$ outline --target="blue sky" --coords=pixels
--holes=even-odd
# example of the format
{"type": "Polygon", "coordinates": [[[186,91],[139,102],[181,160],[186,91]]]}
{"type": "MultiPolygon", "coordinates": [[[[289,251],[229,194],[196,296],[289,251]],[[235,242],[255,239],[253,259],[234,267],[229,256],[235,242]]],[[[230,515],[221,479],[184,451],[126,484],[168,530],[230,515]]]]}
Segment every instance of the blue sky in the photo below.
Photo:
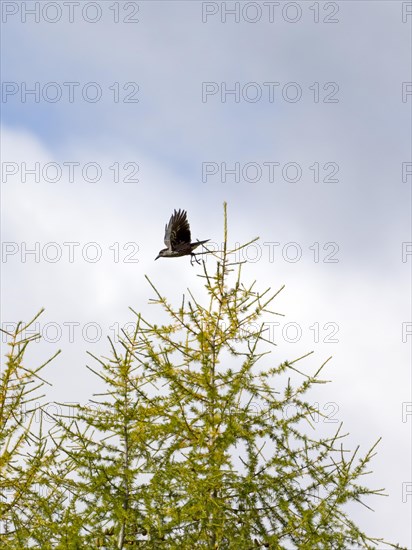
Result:
{"type": "Polygon", "coordinates": [[[40,329],[61,330],[61,337],[38,344],[39,357],[61,347],[63,352],[50,372],[55,397],[65,401],[85,399],[94,391],[95,380],[85,371],[86,349],[98,354],[108,350],[104,336],[132,318],[128,306],[154,316],[147,303],[152,294],[143,276],[147,273],[163,292],[178,299],[187,287],[198,288],[197,269],[184,260],[152,262],[163,243],[163,228],[174,208],[187,208],[194,237],[221,241],[223,200],[228,201],[230,237],[232,244],[260,236],[259,260],[248,265],[247,275],[275,288],[287,284],[278,305],[287,322],[300,324],[303,336],[295,343],[278,331],[279,360],[315,349],[314,366],[334,354],[328,377],[333,383],[313,397],[321,403],[335,402],[352,442],[365,449],[383,435],[371,485],[386,487],[390,497],[371,503],[376,513],[354,510],[355,516],[368,532],[412,546],[410,523],[412,494],[403,502],[402,490],[410,480],[410,418],[402,422],[402,403],[410,403],[410,336],[402,339],[402,326],[409,331],[411,255],[401,258],[410,241],[410,176],[402,182],[402,163],[410,163],[410,122],[412,95],[402,96],[402,83],[411,81],[409,4],[395,1],[291,2],[270,2],[85,2],[74,8],[72,23],[68,9],[61,7],[61,18],[51,2],[2,2],[2,159],[2,241],[9,247],[2,261],[2,323],[28,318],[45,306],[40,329]],[[79,335],[69,342],[68,323],[101,327],[101,336],[95,343],[79,335]],[[314,322],[323,328],[328,321],[338,326],[338,343],[324,342],[329,329],[324,329],[319,343],[314,341],[314,322]],[[83,258],[89,243],[97,243],[103,255],[96,264],[83,258]],[[24,162],[29,169],[39,165],[39,181],[29,174],[23,183],[24,162]],[[229,173],[223,182],[223,168],[239,170],[239,182],[229,173]],[[23,254],[39,242],[39,258],[23,254]],[[73,262],[69,261],[67,242],[76,243],[73,262]],[[57,250],[63,255],[56,262],[43,259],[57,250]],[[73,181],[69,181],[68,164],[76,162],[73,181]],[[92,182],[95,164],[101,171],[100,181],[92,182]],[[299,261],[287,260],[294,250],[302,255],[299,261]],[[202,173],[206,166],[218,168],[215,175],[202,173]],[[55,167],[62,170],[59,181],[52,182],[55,167]],[[36,16],[23,13],[25,6],[39,11],[36,16]],[[38,86],[39,97],[23,93],[38,86]],[[102,95],[99,101],[90,100],[97,89],[102,95]],[[261,179],[253,181],[255,170],[261,171],[261,179]],[[126,254],[139,261],[125,263],[126,254]],[[223,92],[238,87],[238,95],[223,92]],[[121,182],[114,182],[117,165],[121,182]],[[117,249],[122,261],[114,262],[117,249]],[[63,95],[52,103],[55,92],[63,95]]]}

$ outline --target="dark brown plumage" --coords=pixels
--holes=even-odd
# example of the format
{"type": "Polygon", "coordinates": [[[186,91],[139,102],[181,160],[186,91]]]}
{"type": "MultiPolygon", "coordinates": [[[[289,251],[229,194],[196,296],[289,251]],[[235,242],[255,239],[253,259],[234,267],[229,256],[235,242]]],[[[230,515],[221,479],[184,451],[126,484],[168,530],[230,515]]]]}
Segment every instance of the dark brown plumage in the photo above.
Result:
{"type": "Polygon", "coordinates": [[[178,210],[177,212],[175,209],[169,221],[165,226],[165,230],[164,241],[166,248],[159,251],[158,255],[155,260],[161,257],[178,257],[187,255],[191,255],[191,260],[197,255],[193,253],[194,249],[209,241],[207,240],[199,241],[192,243],[191,240],[191,233],[186,210],[178,210]]]}

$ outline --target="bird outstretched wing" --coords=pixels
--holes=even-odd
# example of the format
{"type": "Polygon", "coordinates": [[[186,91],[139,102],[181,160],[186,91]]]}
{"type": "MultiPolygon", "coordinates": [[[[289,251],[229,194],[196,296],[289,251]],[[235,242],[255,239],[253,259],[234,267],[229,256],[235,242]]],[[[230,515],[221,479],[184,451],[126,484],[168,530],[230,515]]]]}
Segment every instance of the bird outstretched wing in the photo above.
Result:
{"type": "Polygon", "coordinates": [[[168,249],[174,250],[182,244],[190,243],[191,239],[191,235],[189,223],[187,219],[187,214],[185,210],[174,210],[174,212],[165,228],[164,242],[168,249]]]}

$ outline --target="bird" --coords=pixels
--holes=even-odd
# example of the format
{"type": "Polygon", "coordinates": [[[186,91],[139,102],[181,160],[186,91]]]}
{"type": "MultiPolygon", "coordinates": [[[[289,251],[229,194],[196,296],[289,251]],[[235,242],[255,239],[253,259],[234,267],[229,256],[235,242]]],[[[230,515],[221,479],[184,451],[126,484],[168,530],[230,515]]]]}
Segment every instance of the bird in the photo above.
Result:
{"type": "Polygon", "coordinates": [[[176,212],[176,208],[169,221],[165,226],[164,242],[167,248],[160,250],[155,260],[161,257],[170,258],[183,256],[187,255],[191,255],[191,263],[193,266],[193,257],[198,264],[199,262],[193,250],[209,241],[209,239],[191,243],[191,233],[186,211],[180,209],[176,212]]]}

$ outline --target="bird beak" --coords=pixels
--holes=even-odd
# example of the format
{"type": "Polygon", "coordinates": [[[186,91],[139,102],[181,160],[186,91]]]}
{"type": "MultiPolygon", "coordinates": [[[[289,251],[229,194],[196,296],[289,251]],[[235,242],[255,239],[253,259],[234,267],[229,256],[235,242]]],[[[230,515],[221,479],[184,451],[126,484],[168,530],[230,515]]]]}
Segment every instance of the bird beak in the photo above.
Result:
{"type": "Polygon", "coordinates": [[[160,258],[159,254],[155,259],[156,261],[159,257],[160,258]]]}

